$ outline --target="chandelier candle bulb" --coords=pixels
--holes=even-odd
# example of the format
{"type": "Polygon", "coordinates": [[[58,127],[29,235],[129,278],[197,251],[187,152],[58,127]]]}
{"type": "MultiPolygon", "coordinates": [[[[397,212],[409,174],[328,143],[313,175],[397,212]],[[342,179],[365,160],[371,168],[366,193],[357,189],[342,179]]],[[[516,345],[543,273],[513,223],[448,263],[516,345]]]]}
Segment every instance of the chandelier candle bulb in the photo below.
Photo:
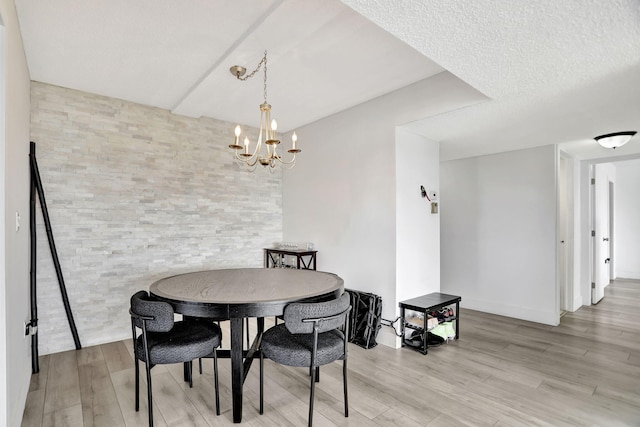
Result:
{"type": "Polygon", "coordinates": [[[240,146],[239,143],[239,137],[241,133],[241,130],[239,125],[237,125],[235,129],[235,139],[234,144],[230,144],[229,147],[230,148],[236,150],[238,150],[242,148],[241,144],[240,146]]]}
{"type": "Polygon", "coordinates": [[[297,136],[294,130],[294,133],[292,135],[292,149],[294,149],[295,151],[296,147],[297,136]]]}

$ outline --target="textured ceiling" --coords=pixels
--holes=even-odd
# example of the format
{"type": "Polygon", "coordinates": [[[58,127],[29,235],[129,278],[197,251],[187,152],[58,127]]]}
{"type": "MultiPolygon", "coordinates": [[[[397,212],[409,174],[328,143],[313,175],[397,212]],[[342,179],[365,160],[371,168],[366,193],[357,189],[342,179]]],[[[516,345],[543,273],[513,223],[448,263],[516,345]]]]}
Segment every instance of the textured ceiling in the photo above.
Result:
{"type": "Polygon", "coordinates": [[[282,131],[292,129],[447,70],[488,97],[489,101],[406,124],[414,131],[441,142],[441,159],[450,159],[557,143],[581,158],[640,155],[640,136],[615,152],[597,147],[591,137],[620,130],[640,130],[640,0],[475,0],[342,0],[210,0],[187,0],[179,2],[164,0],[15,0],[32,80],[155,106],[193,117],[207,116],[256,126],[263,93],[262,72],[247,82],[236,81],[228,71],[231,65],[243,65],[251,71],[268,49],[269,100],[282,131]]]}
{"type": "Polygon", "coordinates": [[[488,96],[491,101],[416,122],[411,125],[414,130],[441,142],[441,160],[542,145],[568,143],[564,148],[583,158],[640,153],[640,137],[615,152],[597,147],[591,138],[597,135],[624,130],[640,130],[640,0],[568,0],[508,1],[482,0],[470,1],[434,0],[424,1],[344,0],[344,2],[488,96]]]}

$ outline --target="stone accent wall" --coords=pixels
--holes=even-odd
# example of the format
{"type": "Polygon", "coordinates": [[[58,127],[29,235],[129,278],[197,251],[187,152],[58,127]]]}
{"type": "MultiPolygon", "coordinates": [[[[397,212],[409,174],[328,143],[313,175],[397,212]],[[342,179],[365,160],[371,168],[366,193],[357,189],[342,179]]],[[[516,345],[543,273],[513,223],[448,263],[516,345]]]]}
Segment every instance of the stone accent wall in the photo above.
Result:
{"type": "MultiPolygon", "coordinates": [[[[282,239],[282,172],[271,173],[261,169],[251,173],[237,166],[227,148],[233,137],[234,124],[207,118],[196,119],[175,115],[168,111],[83,92],[32,82],[31,97],[31,139],[36,142],[36,154],[55,240],[72,310],[83,347],[130,337],[129,298],[137,290],[146,289],[156,280],[165,276],[203,269],[262,266],[263,248],[282,239]]],[[[64,310],[48,244],[39,203],[37,209],[38,254],[37,261],[39,335],[39,354],[47,354],[75,348],[64,310]]]]}

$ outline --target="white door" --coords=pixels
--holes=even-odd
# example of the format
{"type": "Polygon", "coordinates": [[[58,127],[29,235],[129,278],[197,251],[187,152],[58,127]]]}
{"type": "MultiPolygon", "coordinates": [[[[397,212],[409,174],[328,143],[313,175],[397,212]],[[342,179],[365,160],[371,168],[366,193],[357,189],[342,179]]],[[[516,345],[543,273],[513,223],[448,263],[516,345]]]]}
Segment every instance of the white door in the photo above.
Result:
{"type": "Polygon", "coordinates": [[[592,293],[591,304],[597,304],[604,296],[604,288],[609,284],[611,275],[610,268],[610,262],[611,258],[610,249],[610,170],[612,166],[609,164],[599,164],[594,167],[595,179],[595,184],[593,190],[593,232],[593,250],[594,254],[593,265],[592,293]]]}

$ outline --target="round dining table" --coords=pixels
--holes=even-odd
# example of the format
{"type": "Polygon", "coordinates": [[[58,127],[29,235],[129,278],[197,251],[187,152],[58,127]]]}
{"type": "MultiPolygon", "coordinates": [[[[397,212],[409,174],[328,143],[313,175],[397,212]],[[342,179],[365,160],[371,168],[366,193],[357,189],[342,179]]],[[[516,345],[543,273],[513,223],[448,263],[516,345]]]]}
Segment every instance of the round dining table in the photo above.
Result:
{"type": "Polygon", "coordinates": [[[219,350],[220,357],[231,357],[233,421],[238,424],[242,419],[243,384],[251,365],[254,356],[259,357],[260,342],[264,328],[264,317],[279,316],[283,314],[285,306],[292,302],[307,302],[328,300],[339,297],[344,292],[344,283],[340,277],[332,273],[309,270],[274,268],[237,268],[191,272],[160,279],[151,285],[149,291],[156,298],[171,304],[175,312],[186,316],[207,318],[230,321],[231,342],[229,351],[219,350]],[[257,318],[258,329],[252,345],[246,352],[243,348],[243,320],[252,317],[257,318]]]}

